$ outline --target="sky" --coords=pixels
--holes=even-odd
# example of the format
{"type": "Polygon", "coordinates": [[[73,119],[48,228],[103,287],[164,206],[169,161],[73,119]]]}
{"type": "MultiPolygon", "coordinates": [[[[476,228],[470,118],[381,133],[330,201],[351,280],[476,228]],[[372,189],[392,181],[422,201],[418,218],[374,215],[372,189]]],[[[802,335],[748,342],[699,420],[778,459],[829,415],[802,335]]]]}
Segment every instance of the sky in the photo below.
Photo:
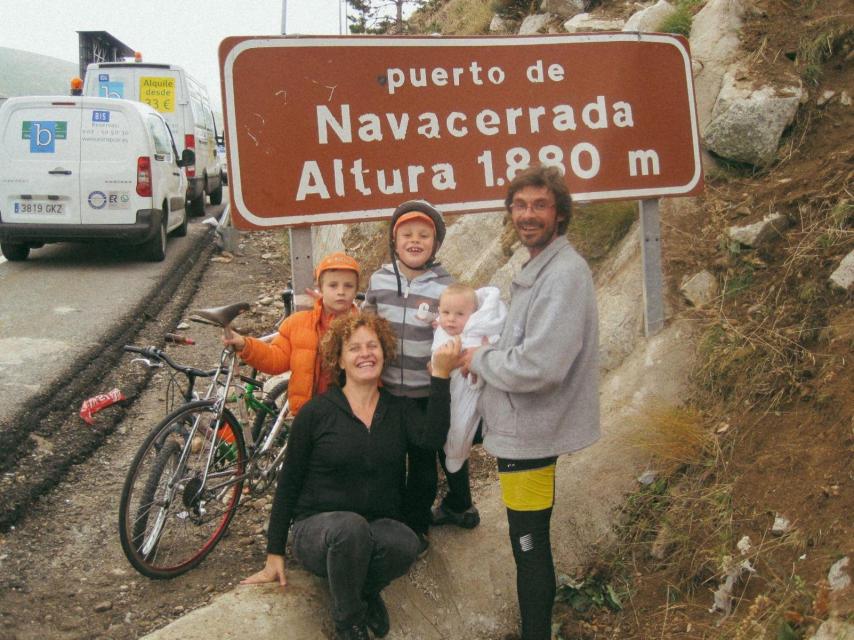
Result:
{"type": "Polygon", "coordinates": [[[0,30],[0,46],[38,53],[78,63],[78,31],[106,31],[132,49],[142,52],[144,62],[178,64],[207,87],[214,109],[221,112],[220,83],[218,63],[218,45],[225,37],[235,35],[271,35],[281,33],[283,2],[286,6],[286,30],[288,34],[338,35],[341,24],[339,17],[340,0],[139,0],[132,2],[125,0],[0,0],[0,14],[3,26],[0,30]]]}

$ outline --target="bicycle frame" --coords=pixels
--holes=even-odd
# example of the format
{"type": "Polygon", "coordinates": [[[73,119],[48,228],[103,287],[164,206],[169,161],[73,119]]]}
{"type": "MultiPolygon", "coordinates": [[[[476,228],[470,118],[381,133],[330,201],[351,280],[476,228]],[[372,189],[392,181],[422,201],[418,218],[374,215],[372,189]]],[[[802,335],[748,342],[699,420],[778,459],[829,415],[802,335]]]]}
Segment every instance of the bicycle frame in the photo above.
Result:
{"type": "Polygon", "coordinates": [[[275,445],[278,438],[288,421],[287,417],[290,411],[289,403],[286,399],[277,415],[273,425],[260,443],[256,443],[254,449],[251,454],[247,466],[246,474],[249,480],[250,491],[254,494],[259,491],[263,492],[269,485],[271,478],[276,472],[283,460],[286,452],[286,447],[282,446],[269,464],[263,465],[259,463],[275,445]]]}

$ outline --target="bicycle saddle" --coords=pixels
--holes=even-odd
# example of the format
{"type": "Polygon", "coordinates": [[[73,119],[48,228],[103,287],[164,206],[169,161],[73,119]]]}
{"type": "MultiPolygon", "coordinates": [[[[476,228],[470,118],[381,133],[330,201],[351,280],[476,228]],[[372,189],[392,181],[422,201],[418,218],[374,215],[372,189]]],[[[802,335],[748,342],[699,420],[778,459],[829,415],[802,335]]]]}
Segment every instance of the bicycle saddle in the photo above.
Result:
{"type": "Polygon", "coordinates": [[[192,313],[198,317],[219,326],[224,326],[228,325],[238,316],[245,311],[250,310],[250,303],[242,302],[224,306],[197,310],[192,313]]]}

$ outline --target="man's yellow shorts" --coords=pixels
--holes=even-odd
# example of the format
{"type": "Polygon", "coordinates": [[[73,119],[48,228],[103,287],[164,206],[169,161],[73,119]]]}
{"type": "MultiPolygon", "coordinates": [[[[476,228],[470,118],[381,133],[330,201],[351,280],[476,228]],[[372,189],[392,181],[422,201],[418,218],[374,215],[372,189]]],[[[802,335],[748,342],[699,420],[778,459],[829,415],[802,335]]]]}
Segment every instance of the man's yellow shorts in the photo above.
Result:
{"type": "MultiPolygon", "coordinates": [[[[554,504],[556,459],[541,460],[544,466],[529,468],[513,469],[514,461],[505,461],[510,464],[499,463],[499,479],[505,506],[516,511],[538,511],[551,508],[554,504]]],[[[527,467],[530,465],[519,465],[527,467]]]]}

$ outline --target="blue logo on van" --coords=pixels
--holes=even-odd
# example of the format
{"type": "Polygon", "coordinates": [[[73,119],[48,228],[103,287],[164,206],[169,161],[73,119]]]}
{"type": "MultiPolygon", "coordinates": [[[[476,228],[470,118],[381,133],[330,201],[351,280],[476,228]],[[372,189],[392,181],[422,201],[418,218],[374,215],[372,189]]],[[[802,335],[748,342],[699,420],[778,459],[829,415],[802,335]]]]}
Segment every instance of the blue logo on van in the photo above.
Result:
{"type": "Polygon", "coordinates": [[[105,74],[101,73],[103,74],[99,74],[98,79],[99,82],[108,82],[109,80],[109,74],[105,74]]]}
{"type": "Polygon", "coordinates": [[[100,81],[98,89],[98,96],[106,98],[123,98],[124,82],[118,82],[100,81]]]}
{"type": "Polygon", "coordinates": [[[24,121],[22,124],[22,139],[30,140],[30,153],[55,153],[55,140],[63,140],[67,138],[67,121],[24,121]]]}
{"type": "Polygon", "coordinates": [[[106,111],[94,110],[92,116],[92,123],[110,123],[110,112],[106,111]]]}
{"type": "Polygon", "coordinates": [[[107,201],[107,197],[105,193],[101,191],[94,191],[89,194],[88,198],[88,202],[90,206],[94,209],[103,209],[106,205],[107,201]]]}

